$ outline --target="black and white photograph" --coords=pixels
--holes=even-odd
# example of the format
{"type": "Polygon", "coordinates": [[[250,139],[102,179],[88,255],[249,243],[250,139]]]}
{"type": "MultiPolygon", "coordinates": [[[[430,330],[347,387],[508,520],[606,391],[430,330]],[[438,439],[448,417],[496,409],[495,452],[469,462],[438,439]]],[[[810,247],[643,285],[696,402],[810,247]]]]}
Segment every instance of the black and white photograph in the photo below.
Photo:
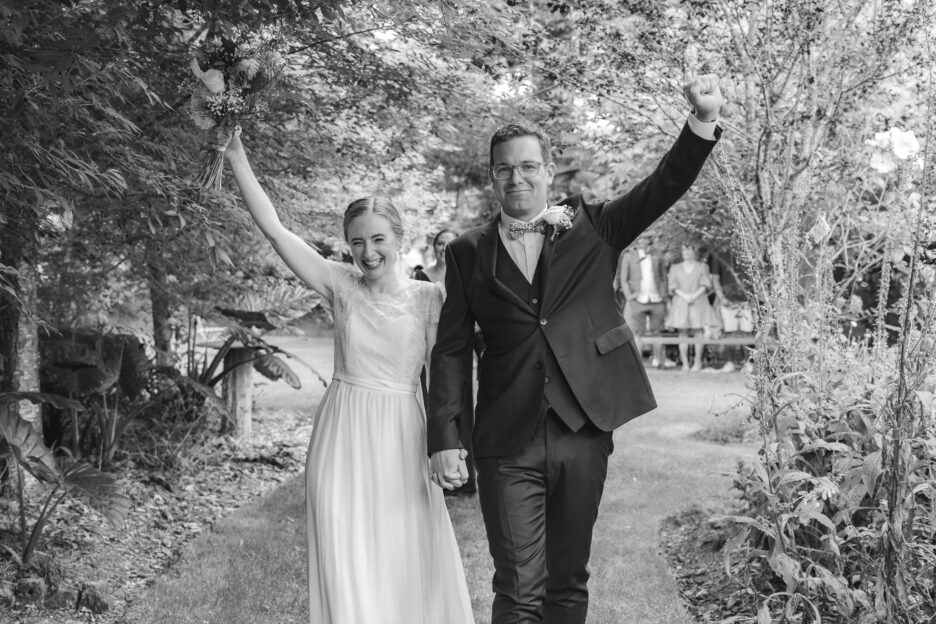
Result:
{"type": "Polygon", "coordinates": [[[936,602],[936,3],[918,0],[0,0],[0,624],[935,624],[936,602]]]}

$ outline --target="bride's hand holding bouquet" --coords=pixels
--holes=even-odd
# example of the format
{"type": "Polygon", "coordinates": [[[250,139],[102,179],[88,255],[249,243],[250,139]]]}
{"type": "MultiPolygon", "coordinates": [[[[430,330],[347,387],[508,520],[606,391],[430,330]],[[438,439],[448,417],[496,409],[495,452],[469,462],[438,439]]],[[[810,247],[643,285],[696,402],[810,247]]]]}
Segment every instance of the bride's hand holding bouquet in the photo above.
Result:
{"type": "Polygon", "coordinates": [[[203,42],[196,50],[190,66],[193,75],[184,85],[191,93],[189,112],[197,127],[208,131],[203,157],[196,178],[196,183],[203,188],[220,190],[224,155],[235,128],[244,120],[261,113],[267,109],[283,66],[282,60],[276,49],[276,41],[251,35],[242,35],[234,39],[224,37],[203,42]]]}

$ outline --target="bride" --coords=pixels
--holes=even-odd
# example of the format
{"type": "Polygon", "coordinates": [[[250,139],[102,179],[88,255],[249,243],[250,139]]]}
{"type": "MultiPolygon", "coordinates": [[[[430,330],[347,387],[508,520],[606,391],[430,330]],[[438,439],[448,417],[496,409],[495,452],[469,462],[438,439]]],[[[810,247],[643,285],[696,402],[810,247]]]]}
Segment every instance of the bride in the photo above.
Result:
{"type": "Polygon", "coordinates": [[[464,572],[440,486],[459,485],[460,475],[436,475],[430,480],[423,398],[418,390],[419,376],[434,343],[443,294],[436,285],[404,278],[396,265],[404,232],[400,216],[388,198],[370,197],[351,202],[344,214],[343,227],[355,266],[329,261],[282,225],[271,202],[252,171],[239,136],[236,132],[225,153],[251,217],[294,273],[331,303],[335,321],[335,373],[315,416],[306,465],[309,605],[311,624],[461,624],[474,622],[464,572]]]}

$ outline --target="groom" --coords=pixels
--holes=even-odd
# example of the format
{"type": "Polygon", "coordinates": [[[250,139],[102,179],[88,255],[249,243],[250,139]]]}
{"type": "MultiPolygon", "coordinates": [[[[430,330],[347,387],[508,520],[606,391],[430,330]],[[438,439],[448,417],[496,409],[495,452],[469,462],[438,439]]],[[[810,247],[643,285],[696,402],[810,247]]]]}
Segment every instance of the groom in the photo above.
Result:
{"type": "Polygon", "coordinates": [[[465,475],[459,441],[460,412],[465,379],[472,374],[472,346],[476,322],[485,341],[472,436],[478,476],[479,498],[495,568],[492,624],[521,623],[584,624],[588,605],[587,564],[615,428],[656,407],[631,328],[622,323],[612,284],[620,253],[690,188],[717,139],[716,121],[722,102],[716,76],[695,78],[683,89],[694,113],[654,172],[631,190],[609,201],[589,203],[577,194],[548,210],[547,194],[555,172],[548,138],[536,130],[513,124],[501,128],[491,138],[490,177],[502,210],[492,222],[471,231],[452,242],[447,249],[446,297],[431,358],[428,434],[432,479],[442,487],[458,486],[465,475]]]}

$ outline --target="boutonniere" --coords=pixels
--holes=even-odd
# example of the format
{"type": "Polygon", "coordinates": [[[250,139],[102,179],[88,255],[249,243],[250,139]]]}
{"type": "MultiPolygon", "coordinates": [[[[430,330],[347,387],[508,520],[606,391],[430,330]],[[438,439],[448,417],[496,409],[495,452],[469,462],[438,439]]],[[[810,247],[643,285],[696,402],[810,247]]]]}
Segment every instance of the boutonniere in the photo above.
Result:
{"type": "Polygon", "coordinates": [[[543,219],[552,229],[550,240],[554,241],[560,233],[572,227],[572,218],[575,212],[573,208],[569,206],[559,205],[548,207],[543,215],[543,219]]]}

